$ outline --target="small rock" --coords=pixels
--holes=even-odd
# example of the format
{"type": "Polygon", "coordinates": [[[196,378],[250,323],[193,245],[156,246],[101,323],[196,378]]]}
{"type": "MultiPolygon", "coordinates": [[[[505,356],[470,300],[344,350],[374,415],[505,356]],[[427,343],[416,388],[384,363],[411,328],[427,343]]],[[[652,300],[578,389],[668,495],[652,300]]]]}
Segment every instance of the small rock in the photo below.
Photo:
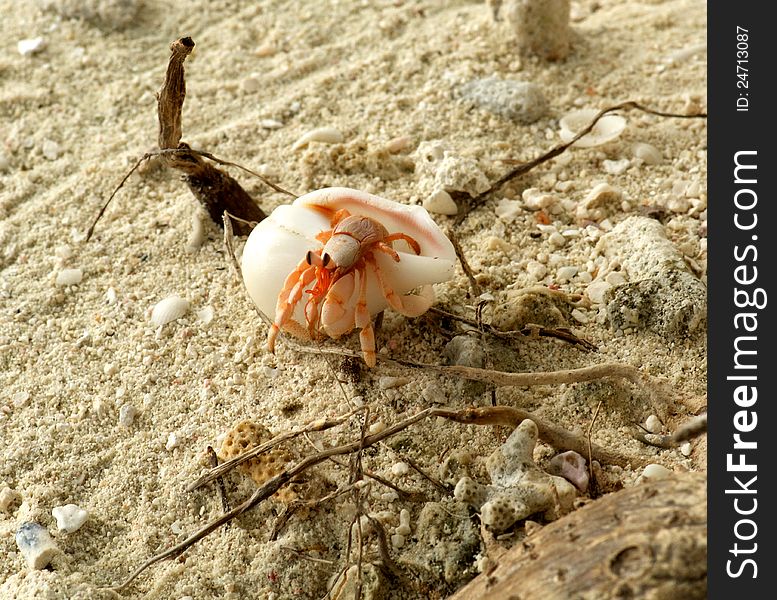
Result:
{"type": "Polygon", "coordinates": [[[535,260],[532,260],[527,263],[526,270],[527,274],[535,281],[539,281],[543,279],[547,274],[547,267],[543,264],[535,260]]]}
{"type": "Polygon", "coordinates": [[[318,142],[331,144],[344,142],[344,136],[339,130],[333,127],[320,127],[307,132],[300,137],[292,146],[292,150],[298,150],[308,145],[312,142],[318,142]]]}
{"type": "Polygon", "coordinates": [[[588,194],[582,201],[582,206],[588,210],[610,206],[614,207],[619,204],[622,198],[622,193],[617,189],[606,183],[598,183],[588,194]]]}
{"type": "Polygon", "coordinates": [[[611,285],[614,286],[622,285],[626,283],[626,279],[622,273],[614,271],[607,274],[605,281],[611,285]]]}
{"type": "Polygon", "coordinates": [[[612,288],[611,284],[603,280],[595,280],[587,287],[585,293],[593,304],[603,304],[605,293],[612,288]]]}
{"type": "MultiPolygon", "coordinates": [[[[265,129],[273,130],[283,128],[283,123],[279,121],[272,119],[262,119],[260,122],[260,126],[265,129]]],[[[263,175],[265,173],[259,173],[263,175]]]]}
{"type": "Polygon", "coordinates": [[[680,447],[680,451],[683,456],[688,457],[691,455],[692,451],[692,447],[690,442],[684,442],[680,447]]]}
{"type": "Polygon", "coordinates": [[[575,319],[578,323],[585,324],[589,322],[589,319],[586,313],[585,313],[579,309],[575,308],[570,313],[573,319],[575,319]]]}
{"type": "Polygon", "coordinates": [[[497,217],[507,222],[513,222],[518,216],[522,214],[523,210],[521,202],[503,198],[499,200],[495,208],[495,213],[497,217]]]}
{"type": "Polygon", "coordinates": [[[585,492],[589,483],[589,473],[586,467],[586,459],[578,453],[573,451],[567,451],[553,457],[549,463],[547,471],[548,473],[562,477],[574,484],[580,492],[585,492]]]}
{"type": "Polygon", "coordinates": [[[609,160],[605,159],[602,163],[603,168],[606,173],[614,175],[618,175],[622,174],[627,170],[630,165],[630,160],[625,158],[617,161],[609,160]]]}
{"type": "Polygon", "coordinates": [[[393,475],[398,476],[402,476],[406,475],[409,471],[409,465],[404,462],[398,462],[391,466],[391,471],[393,475]]]}
{"type": "Polygon", "coordinates": [[[557,269],[557,279],[561,281],[567,281],[571,279],[576,275],[578,271],[578,267],[574,266],[567,266],[557,269]]]}
{"type": "Polygon", "coordinates": [[[660,151],[650,144],[638,142],[631,147],[635,157],[640,159],[645,163],[649,165],[656,165],[661,163],[663,159],[660,151]]]}
{"type": "Polygon", "coordinates": [[[21,494],[7,486],[0,489],[0,512],[8,512],[12,505],[17,502],[21,499],[21,494]]]}
{"type": "Polygon", "coordinates": [[[44,568],[50,563],[52,558],[59,550],[53,538],[47,529],[35,522],[25,522],[17,529],[15,537],[17,546],[31,569],[39,570],[44,568]]]}
{"type": "Polygon", "coordinates": [[[396,533],[400,535],[406,536],[410,535],[412,531],[410,523],[410,512],[406,509],[401,509],[399,517],[400,524],[396,529],[396,533]]]}
{"type": "Polygon", "coordinates": [[[17,49],[20,54],[24,56],[31,55],[41,51],[46,47],[46,44],[44,38],[39,36],[40,37],[19,40],[17,43],[17,49]]]}
{"type": "Polygon", "coordinates": [[[456,215],[458,212],[458,207],[448,192],[442,189],[438,189],[430,195],[425,198],[423,202],[423,207],[430,211],[428,212],[445,215],[456,215]]]}
{"type": "Polygon", "coordinates": [[[402,548],[404,545],[406,540],[404,535],[399,534],[395,534],[391,536],[392,546],[397,549],[402,548]]]}
{"type": "Polygon", "coordinates": [[[383,376],[379,378],[378,382],[380,390],[386,390],[395,388],[400,387],[406,385],[412,381],[409,377],[401,377],[383,376]]]}
{"type": "Polygon", "coordinates": [[[77,531],[84,523],[87,519],[89,515],[87,511],[74,504],[69,504],[52,508],[52,514],[56,520],[58,530],[62,531],[66,533],[71,533],[77,531]]]}
{"type": "Polygon", "coordinates": [[[527,188],[522,194],[522,198],[526,207],[531,210],[541,210],[551,208],[559,202],[559,198],[551,194],[544,193],[536,188],[527,188]]]}
{"type": "Polygon", "coordinates": [[[263,84],[260,78],[252,75],[243,79],[241,86],[243,90],[249,93],[255,93],[261,90],[263,86],[263,84]]]}
{"type": "Polygon", "coordinates": [[[56,285],[61,286],[77,285],[83,280],[83,271],[79,268],[74,268],[72,269],[63,269],[58,272],[55,281],[56,285]]]}
{"type": "Polygon", "coordinates": [[[170,451],[179,446],[180,442],[179,438],[175,432],[169,432],[165,446],[168,451],[170,451]]]}
{"type": "Polygon", "coordinates": [[[53,161],[58,159],[61,151],[59,144],[52,140],[47,139],[43,142],[41,150],[44,157],[49,160],[53,161]]]}
{"type": "Polygon", "coordinates": [[[663,225],[656,220],[645,217],[629,217],[600,238],[596,249],[612,262],[617,262],[628,276],[629,283],[614,287],[607,303],[607,317],[613,330],[621,330],[637,325],[649,328],[657,334],[671,339],[701,330],[707,314],[707,288],[687,266],[683,255],[666,236],[663,225]]]}
{"type": "Polygon", "coordinates": [[[526,124],[532,123],[543,117],[547,111],[548,103],[540,87],[536,84],[529,82],[509,80],[501,80],[494,77],[470,81],[462,89],[462,98],[494,114],[526,124]]]}
{"type": "Polygon", "coordinates": [[[119,424],[124,427],[127,428],[131,427],[133,423],[135,418],[139,412],[137,408],[131,404],[125,403],[120,407],[119,414],[119,424]]]}
{"type": "Polygon", "coordinates": [[[641,477],[642,480],[653,480],[665,478],[670,476],[674,473],[662,465],[653,463],[646,466],[643,471],[641,477]]]}
{"type": "Polygon", "coordinates": [[[655,434],[659,434],[663,429],[663,425],[660,420],[656,415],[651,415],[646,418],[645,424],[645,428],[651,433],[655,434]]]}

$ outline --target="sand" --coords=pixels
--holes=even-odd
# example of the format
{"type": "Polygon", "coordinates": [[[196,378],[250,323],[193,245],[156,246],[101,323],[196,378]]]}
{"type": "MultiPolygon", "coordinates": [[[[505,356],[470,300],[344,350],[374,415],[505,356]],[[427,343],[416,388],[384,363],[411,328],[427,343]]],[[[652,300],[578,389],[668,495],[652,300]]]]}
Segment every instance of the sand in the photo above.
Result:
{"type": "MultiPolygon", "coordinates": [[[[513,31],[482,2],[269,2],[50,1],[22,3],[0,0],[4,46],[0,67],[0,485],[12,501],[0,515],[0,598],[109,598],[100,588],[117,583],[149,557],[174,545],[222,512],[218,489],[212,485],[188,494],[184,488],[205,471],[206,451],[237,423],[248,418],[279,434],[316,418],[346,413],[353,401],[369,404],[370,424],[389,425],[438,401],[454,408],[490,403],[491,392],[451,377],[382,361],[354,383],[341,375],[340,358],[298,351],[299,342],[281,336],[275,356],[265,351],[266,329],[226,259],[220,228],[206,220],[179,175],[152,167],[129,178],[86,244],[83,234],[101,205],[138,157],[156,145],[156,101],[173,39],[189,34],[197,45],[186,65],[188,91],[183,118],[184,141],[261,172],[296,194],[331,185],[350,186],[407,203],[423,202],[414,152],[419,143],[439,140],[494,181],[510,167],[502,159],[530,160],[558,143],[558,119],[573,109],[604,107],[627,100],[679,114],[706,105],[706,4],[689,0],[572,2],[573,49],[567,60],[551,63],[518,55],[513,31]],[[527,126],[461,100],[459,91],[470,80],[493,77],[537,83],[549,104],[543,117],[527,126]],[[60,549],[47,570],[31,570],[17,549],[13,534],[24,521],[35,521],[51,530],[60,549]],[[152,306],[173,294],[190,301],[184,316],[157,329],[149,322],[152,306]],[[72,503],[90,512],[85,525],[73,533],[58,532],[51,509],[72,503]],[[336,127],[345,140],[292,149],[302,134],[319,127],[336,127]],[[195,219],[205,223],[200,247],[187,248],[195,219]],[[22,56],[17,41],[43,37],[39,51],[22,56]],[[74,285],[57,284],[79,268],[83,277],[74,285]]],[[[562,291],[585,295],[590,277],[559,278],[558,269],[571,266],[595,276],[606,264],[596,250],[599,235],[635,213],[660,216],[667,236],[695,275],[704,280],[706,269],[706,120],[670,120],[627,110],[628,126],[617,140],[596,148],[572,150],[495,193],[454,230],[489,304],[483,315],[510,320],[509,295],[525,287],[554,284],[562,291]],[[600,181],[622,193],[605,221],[580,222],[574,211],[600,181]],[[555,197],[542,216],[522,203],[522,191],[530,186],[555,197]],[[663,157],[657,165],[634,159],[633,144],[652,144],[663,157]],[[514,219],[497,218],[497,205],[505,199],[521,203],[514,219]],[[560,240],[537,222],[577,231],[560,240]]],[[[496,390],[497,403],[523,407],[578,433],[586,432],[599,405],[593,441],[676,471],[706,469],[704,440],[693,442],[690,456],[644,445],[633,438],[634,425],[660,411],[666,433],[705,406],[706,366],[704,324],[693,332],[667,336],[640,325],[615,331],[597,305],[560,312],[574,333],[598,346],[594,353],[547,338],[526,338],[498,346],[486,341],[490,365],[542,372],[614,361],[627,363],[670,383],[678,397],[672,410],[651,406],[643,389],[614,381],[496,390]]],[[[329,580],[348,565],[347,535],[355,498],[347,493],[290,520],[275,542],[268,537],[283,504],[271,499],[203,540],[177,559],[154,565],[122,593],[126,598],[322,598],[329,580]]],[[[392,598],[443,597],[476,575],[482,548],[463,550],[455,571],[407,566],[421,539],[446,539],[421,530],[417,518],[427,502],[441,502],[466,525],[468,511],[401,464],[410,459],[436,478],[444,456],[462,447],[474,455],[473,475],[483,478],[483,459],[505,439],[510,430],[433,420],[407,430],[364,455],[363,467],[424,498],[403,500],[374,480],[362,493],[364,509],[382,519],[389,537],[395,533],[401,509],[409,510],[412,531],[401,548],[389,544],[393,558],[412,583],[384,577],[366,592],[392,598]]],[[[388,310],[377,341],[382,355],[438,363],[456,325],[433,316],[410,320],[388,310]]],[[[474,318],[476,302],[461,268],[451,281],[436,286],[439,308],[474,318]]],[[[327,462],[310,474],[307,495],[319,497],[347,484],[349,469],[327,462]]],[[[289,200],[243,172],[230,170],[267,213],[289,200]]],[[[334,431],[310,436],[319,446],[345,443],[359,435],[358,417],[334,431]]],[[[235,472],[226,481],[233,505],[256,489],[252,481],[235,472]]],[[[641,469],[604,467],[617,485],[634,486],[641,469]]],[[[359,351],[356,335],[320,347],[359,351]]],[[[556,451],[541,443],[534,456],[543,465],[556,451]]],[[[315,451],[301,438],[291,447],[298,457],[315,451]]],[[[365,547],[365,563],[378,560],[373,537],[365,547]]],[[[441,227],[453,226],[452,217],[434,215],[441,227]]]]}

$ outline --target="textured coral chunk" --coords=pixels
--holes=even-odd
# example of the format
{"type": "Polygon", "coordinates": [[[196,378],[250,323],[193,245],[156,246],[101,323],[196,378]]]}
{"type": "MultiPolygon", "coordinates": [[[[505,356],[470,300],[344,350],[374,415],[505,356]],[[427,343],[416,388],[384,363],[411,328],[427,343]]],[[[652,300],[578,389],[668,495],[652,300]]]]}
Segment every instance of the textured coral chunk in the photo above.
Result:
{"type": "MultiPolygon", "coordinates": [[[[218,454],[220,459],[224,461],[230,460],[272,439],[274,435],[263,426],[250,421],[242,421],[230,431],[226,435],[218,454]]],[[[249,475],[260,486],[283,471],[287,463],[293,458],[288,450],[276,447],[267,452],[242,463],[238,468],[249,475]]],[[[285,503],[289,502],[297,498],[296,493],[287,486],[277,491],[273,497],[285,503]]]]}
{"type": "Polygon", "coordinates": [[[576,491],[574,487],[563,478],[550,475],[540,469],[533,461],[533,452],[537,439],[537,426],[533,421],[526,419],[518,426],[502,446],[487,458],[486,467],[491,479],[491,485],[481,484],[468,477],[461,478],[455,487],[454,497],[480,510],[482,523],[496,532],[504,531],[518,521],[540,512],[550,521],[571,510],[576,491]]]}

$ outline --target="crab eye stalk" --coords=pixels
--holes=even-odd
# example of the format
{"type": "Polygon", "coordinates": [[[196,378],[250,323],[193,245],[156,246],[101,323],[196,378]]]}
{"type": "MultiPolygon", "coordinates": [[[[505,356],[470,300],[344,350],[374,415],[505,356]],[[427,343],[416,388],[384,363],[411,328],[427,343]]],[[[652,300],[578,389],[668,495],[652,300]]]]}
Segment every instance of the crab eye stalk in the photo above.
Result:
{"type": "Polygon", "coordinates": [[[331,260],[331,256],[327,253],[322,254],[322,264],[325,268],[326,267],[328,266],[331,260]]]}

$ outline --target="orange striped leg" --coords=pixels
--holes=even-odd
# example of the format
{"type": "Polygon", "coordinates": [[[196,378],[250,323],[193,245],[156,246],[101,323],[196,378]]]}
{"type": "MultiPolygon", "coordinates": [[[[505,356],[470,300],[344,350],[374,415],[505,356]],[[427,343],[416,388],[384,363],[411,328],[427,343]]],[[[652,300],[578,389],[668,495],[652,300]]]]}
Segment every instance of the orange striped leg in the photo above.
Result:
{"type": "Polygon", "coordinates": [[[355,326],[360,329],[360,343],[364,359],[368,367],[374,367],[376,364],[376,353],[374,331],[372,321],[367,308],[367,274],[365,266],[363,264],[358,271],[360,277],[359,286],[359,294],[357,303],[355,309],[355,326]]]}
{"type": "Polygon", "coordinates": [[[305,288],[315,277],[315,267],[311,266],[304,258],[292,273],[289,274],[279,295],[276,307],[275,320],[271,326],[268,334],[267,345],[268,351],[274,353],[275,340],[284,324],[290,320],[296,305],[299,301],[305,288]]]}

